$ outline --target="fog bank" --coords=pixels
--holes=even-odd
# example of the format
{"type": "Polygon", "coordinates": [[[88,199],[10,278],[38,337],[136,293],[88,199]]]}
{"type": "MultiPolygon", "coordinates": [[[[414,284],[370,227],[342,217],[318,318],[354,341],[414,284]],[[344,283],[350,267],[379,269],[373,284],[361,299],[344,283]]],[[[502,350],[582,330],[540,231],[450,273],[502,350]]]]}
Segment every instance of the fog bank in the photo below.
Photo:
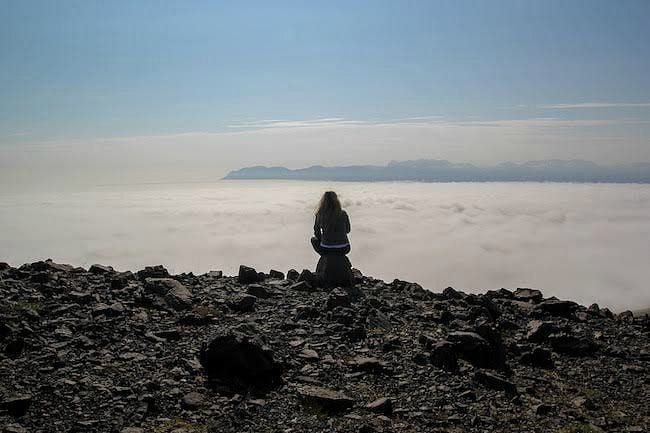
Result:
{"type": "Polygon", "coordinates": [[[337,190],[351,218],[352,263],[364,273],[389,281],[396,278],[417,282],[437,292],[447,286],[471,292],[497,288],[536,287],[545,293],[587,304],[594,302],[616,309],[636,309],[650,306],[650,266],[650,185],[454,183],[343,183],[268,181],[224,181],[208,184],[109,187],[56,193],[0,193],[0,260],[16,265],[47,258],[82,266],[98,263],[111,265],[120,270],[136,270],[150,264],[163,264],[174,272],[203,272],[220,269],[233,275],[240,264],[248,264],[261,270],[314,268],[317,258],[309,245],[314,207],[321,193],[327,189],[337,190]]]}

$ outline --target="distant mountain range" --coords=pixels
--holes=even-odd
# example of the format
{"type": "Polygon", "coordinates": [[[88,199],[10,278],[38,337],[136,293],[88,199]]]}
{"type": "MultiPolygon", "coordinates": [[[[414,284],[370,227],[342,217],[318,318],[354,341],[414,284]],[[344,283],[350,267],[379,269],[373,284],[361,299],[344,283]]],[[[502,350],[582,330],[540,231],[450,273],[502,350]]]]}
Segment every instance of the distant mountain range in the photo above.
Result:
{"type": "Polygon", "coordinates": [[[337,166],[322,166],[318,165],[299,169],[289,169],[285,167],[253,166],[232,171],[223,179],[266,179],[348,181],[411,181],[434,182],[481,182],[496,181],[503,182],[526,181],[623,183],[650,183],[650,163],[640,163],[606,166],[601,166],[589,161],[579,160],[547,160],[518,163],[507,162],[492,166],[477,166],[465,163],[453,163],[445,160],[419,159],[404,161],[392,161],[385,166],[367,165],[337,166]]]}

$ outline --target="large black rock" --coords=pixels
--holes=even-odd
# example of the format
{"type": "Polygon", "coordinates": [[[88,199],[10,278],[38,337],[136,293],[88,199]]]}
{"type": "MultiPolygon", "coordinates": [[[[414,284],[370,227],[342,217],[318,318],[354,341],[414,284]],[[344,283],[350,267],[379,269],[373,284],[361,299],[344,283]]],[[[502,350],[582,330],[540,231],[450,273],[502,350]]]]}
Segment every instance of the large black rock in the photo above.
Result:
{"type": "Polygon", "coordinates": [[[507,369],[505,349],[499,333],[489,326],[481,325],[476,332],[455,331],[448,334],[447,338],[454,346],[454,350],[458,353],[460,357],[480,368],[487,368],[503,370],[507,369]]]}
{"type": "Polygon", "coordinates": [[[260,277],[257,271],[253,268],[244,265],[240,265],[238,275],[238,282],[241,284],[248,284],[255,283],[260,281],[260,277]]]}
{"type": "Polygon", "coordinates": [[[339,286],[346,287],[351,287],[354,283],[354,279],[351,264],[347,256],[341,255],[322,255],[319,260],[316,269],[316,273],[324,286],[329,287],[335,287],[339,286]]]}
{"type": "Polygon", "coordinates": [[[259,337],[235,332],[231,332],[226,334],[218,335],[208,342],[201,350],[200,361],[206,371],[209,385],[219,390],[226,390],[236,392],[243,392],[248,390],[261,391],[267,390],[279,383],[282,370],[281,366],[274,361],[272,351],[264,345],[259,337]]]}

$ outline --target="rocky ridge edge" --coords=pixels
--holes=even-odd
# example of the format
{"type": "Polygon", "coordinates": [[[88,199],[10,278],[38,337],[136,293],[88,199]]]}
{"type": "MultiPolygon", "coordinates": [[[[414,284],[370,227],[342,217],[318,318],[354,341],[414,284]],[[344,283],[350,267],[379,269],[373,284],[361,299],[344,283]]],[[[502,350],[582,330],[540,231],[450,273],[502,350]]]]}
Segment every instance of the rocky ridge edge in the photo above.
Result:
{"type": "Polygon", "coordinates": [[[408,281],[379,281],[355,271],[355,287],[322,288],[310,270],[262,273],[243,265],[235,278],[220,273],[170,275],[163,266],[150,266],[136,273],[115,271],[111,266],[93,265],[88,270],[47,260],[15,268],[0,262],[0,424],[5,432],[244,432],[357,431],[361,432],[606,431],[649,431],[650,319],[626,312],[616,315],[607,309],[543,296],[539,290],[524,288],[469,294],[450,288],[436,294],[408,281]]]}

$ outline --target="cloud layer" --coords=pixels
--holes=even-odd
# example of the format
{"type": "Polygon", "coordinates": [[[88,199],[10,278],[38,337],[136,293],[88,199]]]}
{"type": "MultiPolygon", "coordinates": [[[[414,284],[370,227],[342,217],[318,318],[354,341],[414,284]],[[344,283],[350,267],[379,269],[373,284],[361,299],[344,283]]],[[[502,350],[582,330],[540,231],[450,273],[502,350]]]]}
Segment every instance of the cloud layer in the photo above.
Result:
{"type": "Polygon", "coordinates": [[[264,269],[314,268],[316,257],[309,245],[313,208],[320,194],[329,187],[338,191],[352,219],[352,262],[365,273],[387,280],[397,278],[415,281],[430,289],[440,290],[449,285],[472,292],[503,287],[537,287],[549,294],[586,303],[596,302],[618,309],[649,307],[650,303],[648,259],[650,252],[650,187],[637,185],[497,184],[345,183],[232,181],[200,184],[107,188],[91,191],[0,195],[1,259],[16,264],[47,258],[86,266],[98,262],[133,271],[151,264],[163,263],[175,272],[189,271],[198,272],[221,269],[232,275],[241,263],[264,269]]]}

